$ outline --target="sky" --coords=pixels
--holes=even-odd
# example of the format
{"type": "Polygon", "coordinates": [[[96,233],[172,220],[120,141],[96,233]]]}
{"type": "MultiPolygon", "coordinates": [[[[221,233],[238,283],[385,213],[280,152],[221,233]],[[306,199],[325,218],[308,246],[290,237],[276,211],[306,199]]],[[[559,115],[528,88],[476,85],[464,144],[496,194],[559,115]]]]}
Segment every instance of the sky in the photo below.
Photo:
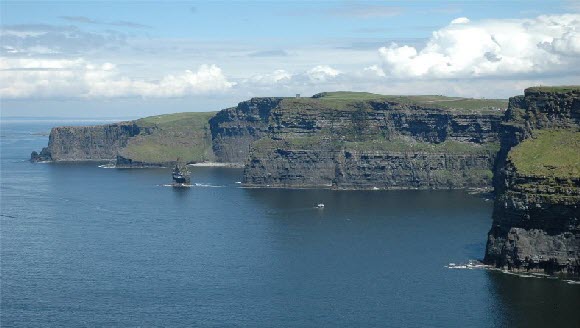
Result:
{"type": "Polygon", "coordinates": [[[25,116],[42,117],[135,117],[185,111],[212,111],[234,106],[240,101],[259,96],[310,96],[319,92],[345,90],[373,92],[383,94],[438,94],[469,97],[504,98],[523,93],[524,88],[536,85],[561,85],[580,84],[580,0],[472,1],[295,1],[0,1],[0,109],[3,117],[25,116]]]}

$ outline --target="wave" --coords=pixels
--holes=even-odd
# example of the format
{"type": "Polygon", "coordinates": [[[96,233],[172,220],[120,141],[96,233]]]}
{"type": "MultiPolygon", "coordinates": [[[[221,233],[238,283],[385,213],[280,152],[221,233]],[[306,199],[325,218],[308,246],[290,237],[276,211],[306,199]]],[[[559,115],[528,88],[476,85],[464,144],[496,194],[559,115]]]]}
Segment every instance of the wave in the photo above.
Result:
{"type": "Polygon", "coordinates": [[[471,260],[466,263],[462,263],[458,264],[454,263],[450,263],[443,267],[450,269],[462,269],[471,270],[478,269],[491,271],[495,271],[499,272],[503,274],[514,276],[521,278],[551,279],[557,279],[572,285],[580,285],[580,281],[576,280],[565,280],[560,278],[560,277],[539,272],[518,272],[510,271],[498,268],[494,266],[486,265],[479,261],[475,260],[471,260]]]}

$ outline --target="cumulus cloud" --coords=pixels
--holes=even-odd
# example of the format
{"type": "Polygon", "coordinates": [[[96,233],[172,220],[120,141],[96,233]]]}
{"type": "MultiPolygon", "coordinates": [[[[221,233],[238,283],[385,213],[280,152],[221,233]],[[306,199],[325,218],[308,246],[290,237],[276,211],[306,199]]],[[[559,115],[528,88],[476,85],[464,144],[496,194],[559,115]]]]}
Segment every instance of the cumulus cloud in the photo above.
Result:
{"type": "Polygon", "coordinates": [[[233,87],[236,83],[228,81],[220,68],[214,65],[201,65],[197,71],[186,70],[179,74],[170,74],[153,81],[133,78],[123,75],[113,63],[94,64],[83,59],[68,60],[64,59],[55,60],[47,59],[0,59],[0,98],[40,98],[53,97],[92,98],[133,97],[179,97],[188,95],[222,93],[233,87]]]}
{"type": "Polygon", "coordinates": [[[319,65],[314,67],[306,72],[307,77],[313,82],[324,82],[332,79],[336,77],[341,74],[341,72],[327,65],[319,65]]]}
{"type": "Polygon", "coordinates": [[[580,63],[580,14],[566,14],[564,15],[540,16],[534,19],[515,19],[472,21],[465,17],[455,19],[447,26],[434,32],[425,46],[420,49],[412,46],[393,44],[379,49],[379,54],[382,60],[382,68],[386,76],[397,78],[454,78],[499,77],[523,75],[545,74],[566,71],[570,74],[570,68],[576,69],[580,63]]]}
{"type": "Polygon", "coordinates": [[[373,76],[382,77],[386,77],[386,75],[382,68],[377,65],[374,65],[364,68],[363,72],[366,73],[370,73],[372,77],[373,76]]]}
{"type": "Polygon", "coordinates": [[[251,85],[262,86],[269,86],[290,81],[292,79],[293,75],[283,69],[279,69],[272,72],[271,73],[259,74],[254,75],[248,79],[244,80],[244,83],[251,85]]]}

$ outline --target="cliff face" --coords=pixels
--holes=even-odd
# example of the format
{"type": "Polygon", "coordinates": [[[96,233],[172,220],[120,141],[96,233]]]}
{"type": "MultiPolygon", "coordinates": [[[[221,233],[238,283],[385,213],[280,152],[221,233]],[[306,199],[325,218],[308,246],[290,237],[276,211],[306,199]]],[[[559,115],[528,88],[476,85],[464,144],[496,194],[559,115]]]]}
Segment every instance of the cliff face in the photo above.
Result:
{"type": "Polygon", "coordinates": [[[119,150],[126,145],[129,139],[141,133],[150,133],[149,129],[143,129],[132,122],[123,122],[113,124],[98,126],[70,127],[56,127],[51,130],[48,146],[43,149],[38,155],[34,151],[30,159],[37,161],[95,161],[112,160],[116,158],[119,150]]]}
{"type": "Polygon", "coordinates": [[[493,215],[493,224],[489,233],[485,257],[486,263],[512,270],[563,272],[580,275],[580,89],[562,90],[533,88],[526,90],[525,96],[512,97],[501,132],[501,149],[498,156],[498,168],[494,178],[496,194],[493,215]]]}
{"type": "Polygon", "coordinates": [[[357,189],[444,189],[485,188],[491,185],[492,174],[491,170],[494,164],[495,152],[475,144],[469,146],[480,150],[476,152],[446,152],[442,150],[416,151],[362,150],[350,148],[319,145],[315,147],[296,147],[280,142],[265,147],[263,142],[259,141],[255,147],[263,147],[259,150],[253,150],[245,167],[243,181],[246,186],[263,187],[283,187],[357,189]]]}
{"type": "Polygon", "coordinates": [[[449,140],[477,143],[496,142],[501,112],[492,110],[476,113],[458,110],[445,110],[434,105],[407,103],[396,100],[373,99],[357,101],[326,100],[326,96],[322,94],[309,98],[254,98],[235,107],[223,110],[210,120],[214,151],[219,161],[244,163],[248,157],[252,143],[260,138],[269,137],[277,140],[320,135],[341,136],[345,139],[361,140],[374,139],[378,136],[387,137],[400,134],[410,136],[419,141],[439,143],[449,140]]]}
{"type": "Polygon", "coordinates": [[[225,109],[219,112],[209,120],[212,138],[212,148],[214,153],[219,161],[228,163],[244,163],[247,157],[250,145],[256,140],[264,136],[268,132],[269,126],[269,119],[271,111],[279,104],[282,98],[252,98],[251,100],[242,102],[236,107],[225,109]]]}
{"type": "Polygon", "coordinates": [[[247,186],[260,187],[326,187],[352,189],[407,189],[411,188],[428,189],[486,187],[491,186],[492,171],[497,150],[498,130],[503,112],[496,109],[478,110],[455,109],[438,107],[438,103],[418,103],[389,98],[354,100],[335,97],[332,93],[311,98],[254,99],[217,115],[212,120],[212,134],[214,138],[214,150],[221,161],[247,159],[242,182],[247,186]]]}
{"type": "Polygon", "coordinates": [[[57,127],[52,129],[49,138],[49,144],[39,153],[35,152],[31,153],[31,161],[100,161],[115,160],[118,167],[156,167],[174,163],[178,158],[185,162],[191,162],[212,161],[214,157],[211,147],[211,137],[208,121],[215,113],[181,113],[155,116],[128,122],[104,125],[81,127],[57,127]]]}

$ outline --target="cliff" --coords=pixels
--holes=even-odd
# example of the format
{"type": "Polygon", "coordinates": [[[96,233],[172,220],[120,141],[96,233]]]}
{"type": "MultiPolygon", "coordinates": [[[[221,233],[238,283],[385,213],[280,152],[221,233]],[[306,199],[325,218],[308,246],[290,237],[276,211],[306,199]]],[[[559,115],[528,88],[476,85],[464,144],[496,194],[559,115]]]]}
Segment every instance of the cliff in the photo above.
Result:
{"type": "Polygon", "coordinates": [[[94,127],[56,128],[51,132],[49,146],[39,154],[33,153],[31,159],[60,161],[81,160],[116,160],[117,166],[141,167],[166,165],[178,158],[190,162],[217,161],[229,163],[245,164],[243,182],[246,186],[261,187],[316,187],[350,189],[427,189],[489,187],[498,146],[498,130],[506,101],[457,98],[438,96],[386,96],[367,93],[334,92],[317,94],[311,98],[255,98],[217,113],[187,113],[157,116],[134,121],[94,127]]]}
{"type": "Polygon", "coordinates": [[[215,113],[182,113],[154,116],[132,121],[104,125],[80,127],[56,127],[51,130],[48,146],[43,149],[40,153],[32,152],[31,161],[115,161],[119,167],[146,167],[167,165],[174,162],[178,158],[187,162],[200,162],[213,160],[214,156],[211,147],[211,137],[208,121],[215,113]]]}
{"type": "Polygon", "coordinates": [[[382,141],[370,143],[342,142],[337,143],[321,142],[313,137],[300,139],[284,140],[261,139],[254,144],[244,171],[243,182],[246,186],[263,187],[359,189],[444,189],[483,188],[491,186],[493,164],[497,150],[494,143],[482,145],[449,141],[440,144],[412,141],[403,147],[393,147],[396,142],[382,141]]]}
{"type": "Polygon", "coordinates": [[[269,120],[271,111],[278,105],[283,98],[252,98],[251,100],[242,102],[236,107],[229,108],[222,110],[209,120],[209,123],[213,142],[212,147],[214,153],[219,161],[229,163],[243,163],[246,161],[250,146],[254,141],[266,135],[269,128],[269,120]]]}
{"type": "Polygon", "coordinates": [[[150,129],[144,129],[133,122],[123,122],[119,123],[97,126],[65,127],[56,127],[52,129],[49,138],[48,147],[46,147],[39,153],[33,152],[30,158],[34,161],[98,161],[111,160],[115,159],[120,149],[126,146],[129,139],[137,135],[150,133],[150,129]]]}
{"type": "Polygon", "coordinates": [[[525,95],[511,98],[506,116],[500,131],[501,147],[498,157],[497,169],[494,179],[496,198],[494,205],[492,228],[489,233],[484,261],[489,264],[515,271],[529,271],[562,272],[576,275],[580,274],[580,87],[561,87],[557,88],[530,88],[525,91],[525,95]]]}
{"type": "Polygon", "coordinates": [[[214,151],[218,159],[224,161],[241,161],[247,158],[243,180],[244,185],[255,187],[317,187],[349,189],[404,189],[413,188],[428,189],[486,187],[491,186],[492,171],[498,146],[498,132],[503,112],[500,107],[507,104],[500,100],[485,100],[431,96],[383,96],[365,93],[338,92],[318,94],[311,98],[255,98],[219,113],[210,122],[214,144],[214,151]]]}

